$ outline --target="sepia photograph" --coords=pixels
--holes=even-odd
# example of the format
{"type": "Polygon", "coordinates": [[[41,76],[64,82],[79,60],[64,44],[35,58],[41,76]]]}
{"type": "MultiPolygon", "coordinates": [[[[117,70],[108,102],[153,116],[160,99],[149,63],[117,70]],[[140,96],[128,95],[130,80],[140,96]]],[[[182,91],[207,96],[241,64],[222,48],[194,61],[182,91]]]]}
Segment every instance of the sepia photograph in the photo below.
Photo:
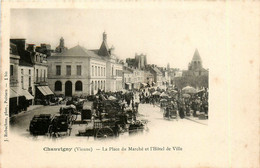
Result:
{"type": "MultiPolygon", "coordinates": [[[[130,135],[137,135],[149,137],[150,132],[155,134],[160,132],[161,126],[169,128],[169,132],[180,133],[186,129],[195,131],[200,128],[207,127],[208,121],[209,69],[207,64],[210,59],[208,44],[196,43],[196,39],[189,39],[189,33],[197,39],[196,29],[206,29],[205,26],[191,28],[189,32],[180,35],[177,31],[183,13],[177,16],[175,12],[169,11],[159,11],[150,22],[144,22],[145,17],[152,14],[154,10],[108,10],[60,9],[11,9],[10,55],[10,103],[9,110],[11,131],[15,131],[20,135],[33,139],[42,137],[57,138],[68,136],[76,137],[81,136],[92,139],[114,138],[122,135],[126,138],[130,135]],[[165,20],[165,14],[173,19],[171,23],[165,20]],[[181,45],[177,43],[177,38],[186,42],[181,45]],[[168,27],[163,30],[158,30],[158,25],[168,27]],[[119,20],[124,21],[123,26],[118,26],[119,20]]],[[[206,39],[206,34],[199,36],[206,39]]]]}
{"type": "Polygon", "coordinates": [[[239,1],[235,2],[223,1],[145,1],[139,0],[131,1],[90,1],[86,0],[72,1],[13,1],[3,0],[1,8],[1,84],[0,104],[1,126],[0,167],[9,168],[47,168],[87,167],[102,168],[143,167],[147,168],[198,167],[259,167],[259,101],[260,95],[259,91],[260,17],[260,7],[258,1],[239,1]]]}

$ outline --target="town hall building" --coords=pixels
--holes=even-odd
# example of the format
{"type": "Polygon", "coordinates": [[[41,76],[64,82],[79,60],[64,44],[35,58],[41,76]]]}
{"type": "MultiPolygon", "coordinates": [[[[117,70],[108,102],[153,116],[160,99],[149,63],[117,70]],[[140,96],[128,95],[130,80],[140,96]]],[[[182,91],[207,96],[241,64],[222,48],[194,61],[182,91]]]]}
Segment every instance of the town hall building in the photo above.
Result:
{"type": "Polygon", "coordinates": [[[48,58],[48,82],[51,89],[54,93],[58,95],[73,96],[84,96],[93,94],[97,94],[98,90],[110,91],[114,92],[122,89],[122,73],[123,65],[119,61],[114,52],[114,47],[109,48],[107,44],[107,35],[104,31],[103,36],[103,40],[101,45],[99,49],[93,50],[89,50],[79,45],[72,48],[68,49],[64,46],[64,40],[62,37],[60,40],[60,44],[57,48],[61,47],[64,49],[56,49],[56,51],[62,51],[54,54],[48,58]]]}

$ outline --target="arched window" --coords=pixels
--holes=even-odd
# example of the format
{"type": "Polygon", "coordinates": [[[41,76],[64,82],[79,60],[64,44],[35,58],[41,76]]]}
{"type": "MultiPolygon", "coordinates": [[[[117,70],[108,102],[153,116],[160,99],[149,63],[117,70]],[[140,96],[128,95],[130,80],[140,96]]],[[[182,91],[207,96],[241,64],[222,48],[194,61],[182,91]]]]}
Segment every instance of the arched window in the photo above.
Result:
{"type": "Polygon", "coordinates": [[[82,91],[82,82],[81,81],[77,81],[75,85],[75,90],[78,91],[82,91]]]}
{"type": "Polygon", "coordinates": [[[101,80],[100,89],[103,89],[103,82],[101,80]]]}
{"type": "Polygon", "coordinates": [[[91,92],[90,92],[93,96],[94,92],[94,83],[95,82],[91,81],[91,92]]]}
{"type": "Polygon", "coordinates": [[[55,91],[62,91],[62,85],[61,81],[56,81],[55,84],[55,91]]]}
{"type": "Polygon", "coordinates": [[[95,90],[97,90],[97,81],[95,81],[95,90]]]}

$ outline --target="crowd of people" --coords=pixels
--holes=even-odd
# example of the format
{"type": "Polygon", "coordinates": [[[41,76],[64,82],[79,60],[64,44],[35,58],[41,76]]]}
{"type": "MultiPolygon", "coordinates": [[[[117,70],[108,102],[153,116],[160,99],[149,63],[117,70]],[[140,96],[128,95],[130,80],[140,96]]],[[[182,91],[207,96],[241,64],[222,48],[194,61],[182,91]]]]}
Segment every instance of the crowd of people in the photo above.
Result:
{"type": "Polygon", "coordinates": [[[166,90],[161,89],[163,90],[157,89],[156,91],[160,93],[166,93],[163,95],[168,95],[166,96],[154,95],[152,94],[156,92],[155,91],[154,89],[141,90],[139,94],[139,99],[141,103],[146,103],[153,104],[153,106],[158,105],[160,105],[161,111],[164,111],[166,114],[166,116],[169,116],[171,111],[174,115],[176,115],[182,119],[186,116],[191,116],[198,117],[199,113],[204,113],[206,117],[208,114],[208,93],[206,89],[200,90],[199,92],[191,94],[188,95],[183,92],[177,88],[172,88],[176,91],[172,95],[171,89],[167,88],[166,90]]]}
{"type": "Polygon", "coordinates": [[[131,111],[138,114],[138,108],[140,103],[143,104],[150,104],[154,106],[159,106],[163,112],[167,115],[171,115],[171,112],[178,117],[182,119],[186,116],[191,116],[198,117],[199,113],[204,113],[207,117],[208,113],[208,93],[207,89],[200,90],[199,92],[191,94],[186,94],[181,90],[177,88],[168,88],[164,89],[154,88],[141,88],[143,89],[128,91],[106,92],[99,90],[96,95],[88,96],[87,99],[93,102],[94,109],[98,112],[109,111],[109,108],[122,113],[128,110],[133,110],[131,111]],[[108,101],[110,102],[106,109],[104,109],[104,101],[108,101]],[[161,93],[164,93],[164,96],[161,96],[161,93]],[[160,94],[154,94],[155,92],[160,94]],[[174,90],[174,92],[171,91],[174,90]]]}

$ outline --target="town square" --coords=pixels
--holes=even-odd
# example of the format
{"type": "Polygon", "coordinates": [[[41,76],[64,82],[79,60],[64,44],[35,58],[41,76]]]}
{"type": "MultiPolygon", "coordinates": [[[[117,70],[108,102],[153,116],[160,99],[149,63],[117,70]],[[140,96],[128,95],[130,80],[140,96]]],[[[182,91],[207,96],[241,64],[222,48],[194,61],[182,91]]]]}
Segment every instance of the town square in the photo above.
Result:
{"type": "MultiPolygon", "coordinates": [[[[107,30],[95,33],[100,39],[96,49],[90,49],[79,39],[75,39],[81,42],[67,46],[70,40],[62,36],[65,32],[55,32],[56,40],[54,42],[43,40],[32,41],[29,36],[14,35],[10,39],[10,73],[9,104],[10,130],[20,135],[31,139],[52,138],[85,138],[89,139],[124,138],[134,135],[145,136],[160,132],[162,125],[177,132],[208,126],[209,108],[208,102],[209,94],[209,69],[202,63],[206,55],[201,56],[199,48],[194,47],[188,57],[189,61],[185,62],[186,68],[180,68],[169,59],[156,64],[149,52],[136,52],[128,57],[121,57],[117,52],[120,46],[114,46],[110,39],[114,37],[107,30]],[[56,47],[50,44],[56,43],[56,47]]],[[[175,59],[182,57],[177,55],[175,59]]]]}
{"type": "Polygon", "coordinates": [[[32,1],[16,0],[3,0],[1,4],[1,88],[1,138],[0,167],[9,168],[81,167],[100,168],[125,168],[220,167],[259,167],[259,79],[260,9],[259,1],[201,1],[129,0],[36,0],[32,1]]]}

